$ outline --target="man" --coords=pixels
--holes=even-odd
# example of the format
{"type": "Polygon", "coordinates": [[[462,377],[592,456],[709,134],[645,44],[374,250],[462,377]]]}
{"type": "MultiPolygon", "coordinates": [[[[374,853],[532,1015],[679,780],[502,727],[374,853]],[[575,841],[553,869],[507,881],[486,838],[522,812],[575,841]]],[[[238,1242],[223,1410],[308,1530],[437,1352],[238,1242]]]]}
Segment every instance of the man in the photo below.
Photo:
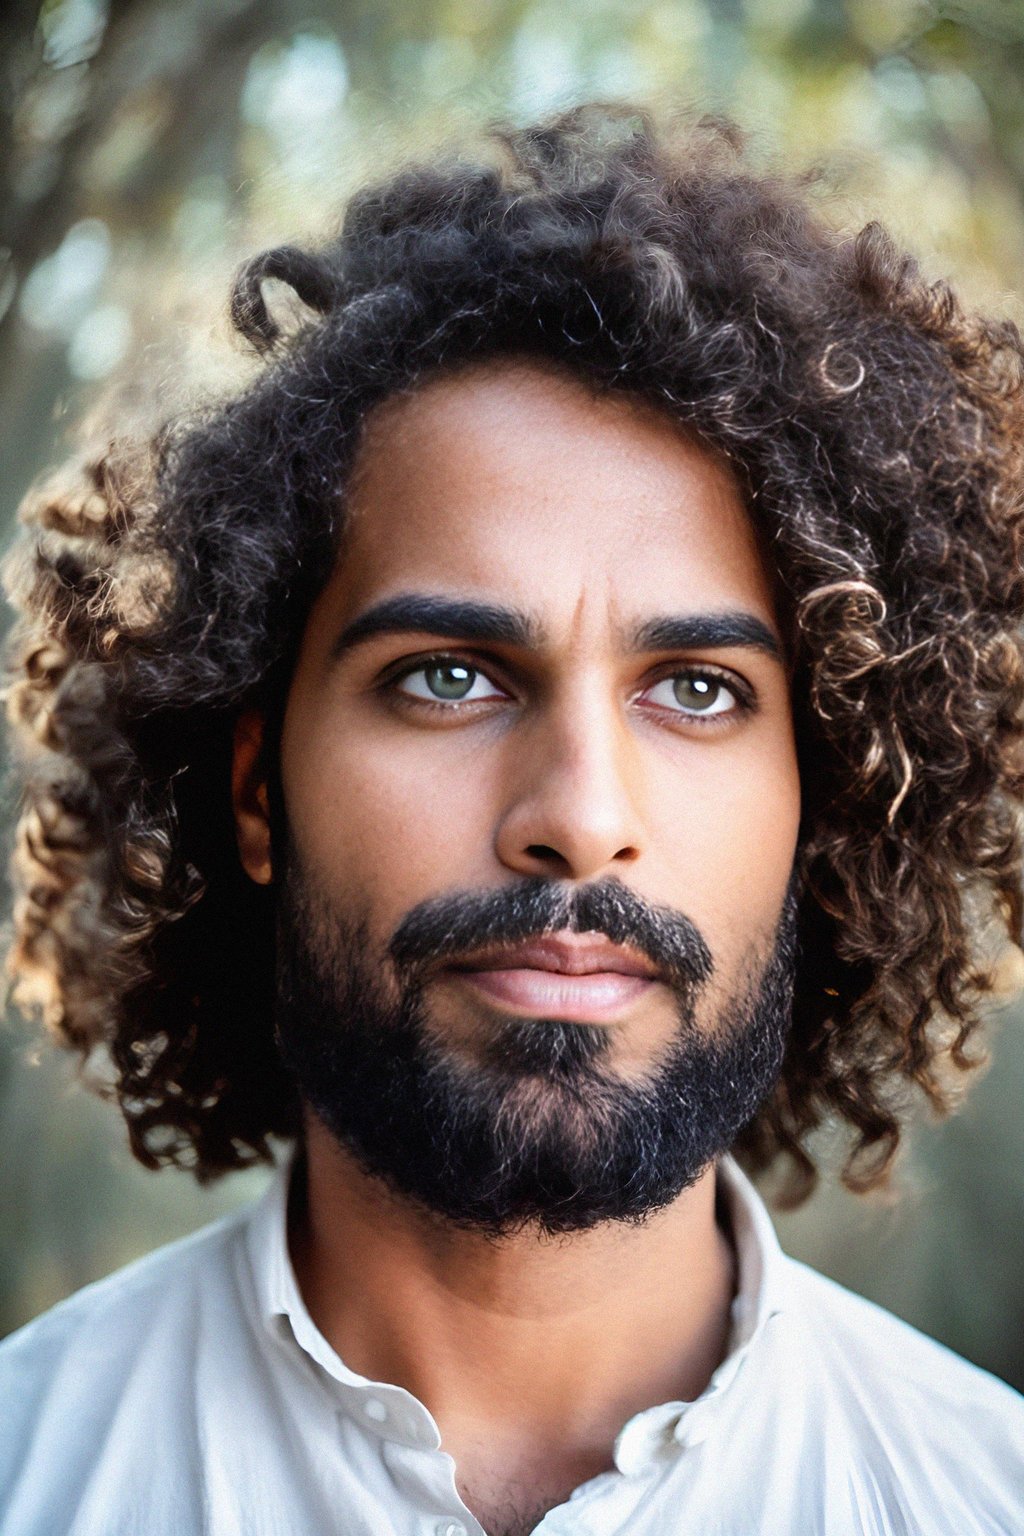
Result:
{"type": "Polygon", "coordinates": [[[539,128],[500,136],[489,160],[412,168],[354,199],[338,242],[319,253],[283,248],[248,264],[234,291],[235,324],[268,360],[248,390],[94,464],[86,489],[40,495],[8,578],[23,612],[10,705],[26,754],[14,974],[19,996],[83,1053],[108,1052],[136,1156],[213,1175],[269,1155],[272,1136],[296,1143],[263,1203],[72,1298],[3,1346],[0,1466],[5,1533],[387,1533],[1008,1533],[1024,1527],[1024,1409],[1010,1389],[783,1255],[745,1174],[785,1157],[806,1189],[815,1173],[807,1138],[826,1118],[853,1129],[847,1181],[867,1189],[892,1163],[910,1087],[942,1106],[977,1022],[994,927],[1019,938],[1021,647],[1021,346],[1015,331],[966,315],[872,228],[853,239],[828,231],[787,182],[753,174],[722,129],[661,134],[640,114],[585,108],[539,128]],[[284,337],[260,289],[268,276],[290,284],[314,314],[284,337]]]}

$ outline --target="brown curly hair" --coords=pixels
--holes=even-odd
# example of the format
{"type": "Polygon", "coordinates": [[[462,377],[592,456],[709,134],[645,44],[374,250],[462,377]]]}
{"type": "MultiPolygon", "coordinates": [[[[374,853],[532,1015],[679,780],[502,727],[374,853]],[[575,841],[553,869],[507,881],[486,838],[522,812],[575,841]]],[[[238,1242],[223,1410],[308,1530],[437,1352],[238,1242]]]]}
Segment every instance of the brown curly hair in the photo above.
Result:
{"type": "Polygon", "coordinates": [[[800,952],[794,1020],[780,1083],[736,1148],[755,1170],[788,1153],[804,1189],[816,1171],[807,1140],[822,1123],[844,1123],[853,1134],[843,1178],[861,1190],[885,1178],[914,1089],[947,1108],[990,981],[992,934],[1020,940],[1022,665],[1022,340],[1013,325],[967,314],[945,283],[930,283],[876,224],[850,236],[818,212],[813,185],[756,169],[728,123],[660,124],[637,110],[590,105],[529,129],[495,129],[475,155],[410,167],[353,198],[337,238],[321,249],[277,248],[250,261],[235,280],[231,318],[264,363],[246,389],[176,418],[145,442],[113,442],[80,479],[34,492],[6,576],[21,617],[11,642],[9,707],[25,789],[13,862],[18,892],[10,963],[16,999],[88,1060],[106,1060],[136,1155],[144,1164],[184,1163],[205,1179],[269,1155],[268,1136],[297,1134],[299,1108],[273,1039],[273,893],[246,880],[236,854],[229,796],[230,733],[239,710],[255,705],[279,716],[298,639],[344,534],[344,489],[367,413],[379,400],[474,359],[528,354],[568,368],[597,388],[644,396],[730,457],[779,574],[796,659],[794,689],[805,810],[799,841],[800,952]],[[305,306],[306,321],[282,335],[260,286],[269,277],[288,283],[305,306]]]}

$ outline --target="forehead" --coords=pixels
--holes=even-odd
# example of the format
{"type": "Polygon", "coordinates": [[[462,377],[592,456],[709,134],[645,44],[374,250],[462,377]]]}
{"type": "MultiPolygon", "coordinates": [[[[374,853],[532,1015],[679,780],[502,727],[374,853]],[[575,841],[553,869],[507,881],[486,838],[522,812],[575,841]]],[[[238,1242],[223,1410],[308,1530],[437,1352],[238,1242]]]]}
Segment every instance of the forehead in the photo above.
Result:
{"type": "Polygon", "coordinates": [[[386,596],[411,590],[471,594],[538,613],[548,626],[629,623],[652,611],[713,610],[740,603],[770,622],[774,617],[773,588],[738,482],[725,459],[690,435],[666,413],[624,394],[599,394],[575,377],[533,362],[504,360],[438,378],[377,408],[368,419],[349,492],[347,535],[331,589],[349,611],[386,596]]]}

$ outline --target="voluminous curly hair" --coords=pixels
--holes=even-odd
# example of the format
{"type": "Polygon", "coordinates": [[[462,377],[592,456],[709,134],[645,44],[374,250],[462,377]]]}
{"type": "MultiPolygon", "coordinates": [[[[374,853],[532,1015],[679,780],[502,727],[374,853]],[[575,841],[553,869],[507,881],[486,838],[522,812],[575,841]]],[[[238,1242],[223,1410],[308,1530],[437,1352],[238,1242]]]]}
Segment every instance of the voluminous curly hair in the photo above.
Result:
{"type": "Polygon", "coordinates": [[[18,893],[10,964],[16,998],[86,1058],[102,1057],[141,1162],[187,1164],[203,1179],[269,1156],[268,1136],[298,1133],[298,1103],[273,1042],[274,893],[249,883],[238,864],[229,797],[230,736],[239,710],[257,705],[277,717],[306,617],[345,536],[345,489],[368,410],[440,371],[503,355],[543,359],[604,390],[644,397],[729,457],[778,572],[791,641],[804,811],[798,850],[801,943],[794,1020],[781,1080],[736,1149],[755,1170],[788,1153],[803,1189],[815,1176],[807,1138],[825,1121],[852,1129],[845,1182],[864,1189],[886,1177],[916,1087],[939,1109],[947,1107],[989,984],[992,933],[1020,940],[1022,664],[1022,343],[1014,326],[966,314],[947,285],[929,283],[879,226],[839,233],[817,210],[811,184],[756,171],[728,123],[661,124],[633,109],[589,105],[533,128],[494,130],[476,155],[409,167],[351,200],[339,236],[320,250],[281,247],[249,260],[234,283],[233,325],[265,362],[245,389],[172,421],[147,442],[112,442],[80,480],[33,493],[7,578],[21,617],[12,641],[9,703],[25,784],[14,862],[18,893]],[[291,286],[306,320],[283,335],[260,286],[271,277],[291,286]]]}

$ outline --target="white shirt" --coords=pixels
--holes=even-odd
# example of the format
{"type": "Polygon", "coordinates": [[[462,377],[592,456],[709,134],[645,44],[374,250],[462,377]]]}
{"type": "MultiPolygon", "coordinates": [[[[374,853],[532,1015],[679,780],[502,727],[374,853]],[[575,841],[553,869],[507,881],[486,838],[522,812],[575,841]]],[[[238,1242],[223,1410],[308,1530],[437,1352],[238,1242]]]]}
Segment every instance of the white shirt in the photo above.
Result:
{"type": "MultiPolygon", "coordinates": [[[[437,1425],[423,1404],[399,1386],[366,1380],[349,1370],[314,1326],[298,1290],[286,1244],[287,1171],[281,1170],[262,1201],[78,1293],[0,1345],[0,1534],[12,1536],[481,1536],[482,1528],[461,1500],[437,1425]]],[[[762,1201],[728,1159],[720,1168],[738,1254],[738,1285],[730,1350],[700,1398],[654,1406],[628,1421],[614,1445],[614,1469],[586,1483],[535,1527],[544,1536],[996,1536],[1024,1533],[1024,1398],[903,1323],[783,1254],[762,1201]]]]}

